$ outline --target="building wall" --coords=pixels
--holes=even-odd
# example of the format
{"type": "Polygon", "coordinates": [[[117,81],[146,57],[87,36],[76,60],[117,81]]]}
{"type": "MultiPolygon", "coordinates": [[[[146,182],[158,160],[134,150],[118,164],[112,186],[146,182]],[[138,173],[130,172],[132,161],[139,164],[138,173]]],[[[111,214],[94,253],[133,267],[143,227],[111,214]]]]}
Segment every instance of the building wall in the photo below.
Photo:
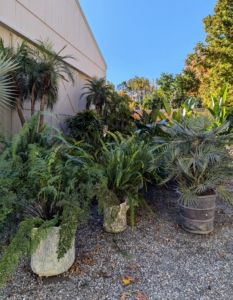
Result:
{"type": "MultiPolygon", "coordinates": [[[[86,79],[93,76],[103,77],[106,76],[106,64],[84,16],[79,4],[77,0],[42,0],[38,1],[28,0],[0,0],[0,37],[4,39],[5,45],[17,46],[24,38],[33,46],[37,44],[37,39],[45,39],[49,37],[54,44],[54,50],[59,51],[63,46],[68,45],[60,55],[70,54],[76,59],[67,61],[73,70],[75,81],[74,85],[70,82],[60,81],[59,92],[59,99],[53,111],[61,123],[58,124],[55,118],[46,116],[45,118],[51,125],[60,127],[61,131],[66,129],[64,121],[66,116],[74,115],[78,111],[82,111],[85,107],[85,99],[79,99],[86,79]]],[[[2,123],[4,128],[4,133],[11,132],[18,132],[21,127],[17,112],[13,110],[8,110],[4,115],[0,115],[0,123],[2,123]]],[[[30,103],[24,104],[24,115],[30,117],[30,103]]],[[[0,124],[0,130],[3,130],[0,124]]]]}

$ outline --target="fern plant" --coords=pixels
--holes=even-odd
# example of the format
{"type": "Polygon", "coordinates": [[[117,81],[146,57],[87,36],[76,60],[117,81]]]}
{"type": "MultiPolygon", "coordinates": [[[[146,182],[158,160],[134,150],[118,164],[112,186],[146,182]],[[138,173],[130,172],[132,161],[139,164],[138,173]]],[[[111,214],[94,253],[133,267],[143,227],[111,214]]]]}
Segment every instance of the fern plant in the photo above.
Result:
{"type": "Polygon", "coordinates": [[[211,129],[214,119],[207,116],[203,116],[193,117],[195,116],[184,119],[182,125],[175,121],[170,127],[162,126],[161,129],[170,135],[169,142],[166,147],[164,158],[164,169],[167,170],[167,176],[163,183],[167,182],[174,179],[181,194],[180,200],[186,203],[194,201],[195,197],[217,193],[230,203],[233,203],[233,196],[224,186],[224,181],[232,177],[233,172],[232,159],[227,146],[232,143],[233,134],[223,134],[229,126],[229,122],[225,122],[221,126],[211,129]]]}
{"type": "Polygon", "coordinates": [[[93,165],[88,172],[92,181],[91,183],[96,194],[98,201],[99,212],[101,212],[102,208],[122,203],[127,199],[130,206],[132,228],[134,225],[134,206],[139,204],[140,205],[148,207],[143,196],[138,194],[138,186],[146,188],[150,176],[149,169],[150,162],[155,162],[156,159],[155,154],[156,149],[161,146],[147,144],[143,141],[139,142],[134,136],[125,138],[119,133],[115,134],[109,133],[113,138],[114,142],[103,144],[102,154],[98,162],[93,165]]]}
{"type": "Polygon", "coordinates": [[[24,201],[25,197],[27,198],[27,193],[31,184],[30,180],[28,178],[28,173],[30,169],[30,164],[36,157],[38,155],[45,157],[52,148],[55,143],[62,135],[58,132],[55,139],[49,136],[52,128],[45,125],[39,131],[38,127],[40,112],[34,114],[31,118],[27,120],[19,133],[14,135],[10,140],[5,140],[4,149],[3,153],[0,156],[0,194],[3,195],[0,199],[0,206],[3,207],[1,221],[3,221],[11,211],[18,212],[20,211],[20,203],[24,201]],[[11,195],[8,200],[7,194],[11,195]],[[3,218],[3,211],[5,216],[3,218]],[[11,201],[12,198],[16,199],[11,201]]]}
{"type": "MultiPolygon", "coordinates": [[[[27,168],[27,176],[24,174],[24,180],[18,188],[21,198],[17,194],[18,204],[23,214],[23,220],[20,222],[18,230],[9,247],[4,251],[0,265],[0,286],[4,283],[6,279],[14,270],[19,260],[23,254],[30,256],[37,248],[41,240],[45,239],[50,230],[54,226],[60,226],[59,234],[58,259],[62,258],[66,252],[70,249],[77,226],[82,222],[87,220],[90,197],[90,187],[83,182],[83,169],[91,159],[83,150],[65,143],[57,146],[48,151],[45,157],[38,148],[31,148],[36,152],[29,153],[27,162],[19,161],[21,173],[27,168]],[[32,228],[38,227],[36,234],[32,234],[32,228]]],[[[5,189],[5,193],[12,192],[12,187],[11,176],[13,183],[21,181],[20,174],[11,172],[6,179],[5,186],[2,186],[2,190],[5,189]]],[[[5,210],[9,209],[5,203],[5,210]]],[[[16,158],[13,163],[16,164],[17,160],[16,158]]]]}

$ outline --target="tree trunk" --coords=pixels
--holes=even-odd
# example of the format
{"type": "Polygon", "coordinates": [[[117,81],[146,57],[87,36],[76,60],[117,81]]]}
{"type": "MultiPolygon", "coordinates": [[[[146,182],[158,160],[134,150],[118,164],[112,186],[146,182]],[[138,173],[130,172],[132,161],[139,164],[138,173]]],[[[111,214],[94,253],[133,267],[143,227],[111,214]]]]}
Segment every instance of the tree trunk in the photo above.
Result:
{"type": "MultiPolygon", "coordinates": [[[[45,99],[46,95],[42,95],[42,97],[40,105],[40,111],[43,112],[44,110],[45,103],[45,99]]],[[[40,116],[39,126],[39,130],[42,126],[44,121],[44,116],[42,113],[40,116]]]]}
{"type": "Polygon", "coordinates": [[[17,96],[15,99],[16,107],[18,114],[18,115],[20,119],[21,125],[23,126],[25,122],[25,119],[23,114],[21,105],[20,100],[17,96]]]}
{"type": "Polygon", "coordinates": [[[31,93],[31,116],[34,114],[35,110],[35,88],[36,86],[34,82],[31,93]]]}

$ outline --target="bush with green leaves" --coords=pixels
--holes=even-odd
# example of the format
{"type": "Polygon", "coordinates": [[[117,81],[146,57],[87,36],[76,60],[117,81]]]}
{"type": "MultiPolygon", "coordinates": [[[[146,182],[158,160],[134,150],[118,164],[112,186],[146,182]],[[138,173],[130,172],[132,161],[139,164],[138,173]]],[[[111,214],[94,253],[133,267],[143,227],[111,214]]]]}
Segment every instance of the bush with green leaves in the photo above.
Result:
{"type": "MultiPolygon", "coordinates": [[[[29,161],[27,165],[28,175],[24,177],[24,181],[21,186],[21,199],[17,196],[23,216],[16,233],[10,244],[3,253],[0,265],[0,285],[3,285],[7,278],[13,273],[15,268],[23,254],[30,256],[37,248],[41,240],[45,239],[50,229],[55,226],[60,226],[59,234],[58,259],[63,257],[66,252],[70,249],[76,228],[80,222],[88,220],[87,219],[91,195],[91,189],[84,181],[84,168],[91,160],[90,156],[83,150],[68,144],[60,145],[50,150],[46,156],[41,155],[40,151],[37,149],[36,153],[29,154],[29,161]],[[38,228],[35,234],[31,235],[34,227],[38,228]]],[[[11,191],[11,176],[16,176],[11,172],[5,180],[5,189],[11,191]],[[8,188],[7,185],[8,180],[10,184],[8,188]]],[[[7,203],[11,200],[7,200],[5,204],[7,210],[7,203]]],[[[30,150],[33,152],[35,148],[30,150]]]]}
{"type": "Polygon", "coordinates": [[[151,176],[149,169],[150,163],[156,161],[155,151],[161,146],[147,144],[143,141],[139,141],[133,136],[125,138],[120,133],[116,134],[111,134],[114,140],[114,142],[103,144],[102,154],[99,159],[98,163],[96,163],[90,168],[89,173],[91,180],[91,184],[98,200],[99,213],[103,209],[101,208],[119,204],[127,200],[129,202],[131,214],[131,223],[134,227],[134,206],[139,204],[143,207],[147,207],[149,208],[144,198],[144,193],[138,194],[138,187],[140,186],[146,189],[147,184],[150,180],[151,176]]]}
{"type": "Polygon", "coordinates": [[[20,202],[24,200],[28,193],[31,183],[28,179],[28,173],[30,169],[30,162],[38,155],[45,157],[55,144],[57,140],[62,139],[61,134],[58,130],[55,138],[50,137],[52,127],[47,127],[45,123],[39,130],[38,128],[40,113],[38,112],[31,117],[31,118],[27,120],[19,133],[12,136],[11,140],[5,140],[4,149],[3,153],[0,156],[0,194],[3,195],[0,199],[0,205],[2,208],[1,222],[4,220],[3,211],[6,218],[10,212],[20,212],[20,202]],[[10,198],[15,199],[14,201],[10,202],[4,200],[8,193],[7,191],[9,191],[10,198]]]}
{"type": "Polygon", "coordinates": [[[86,110],[82,112],[78,112],[75,116],[66,118],[66,124],[68,125],[69,133],[70,137],[74,139],[74,143],[77,141],[82,142],[84,148],[89,151],[89,153],[93,154],[100,149],[102,145],[100,141],[102,139],[104,139],[104,123],[103,116],[99,115],[93,110],[86,110]]]}
{"type": "Polygon", "coordinates": [[[221,126],[211,129],[214,119],[207,116],[193,116],[182,120],[182,124],[175,121],[169,126],[161,126],[161,129],[171,137],[164,140],[167,144],[164,157],[164,168],[167,173],[167,178],[162,182],[165,183],[172,179],[176,182],[178,189],[181,194],[180,200],[186,203],[193,201],[196,196],[208,195],[215,193],[219,194],[229,203],[233,203],[233,196],[224,186],[224,182],[232,177],[233,172],[232,157],[229,153],[228,146],[232,144],[233,134],[224,134],[229,126],[229,122],[225,122],[221,126]]]}

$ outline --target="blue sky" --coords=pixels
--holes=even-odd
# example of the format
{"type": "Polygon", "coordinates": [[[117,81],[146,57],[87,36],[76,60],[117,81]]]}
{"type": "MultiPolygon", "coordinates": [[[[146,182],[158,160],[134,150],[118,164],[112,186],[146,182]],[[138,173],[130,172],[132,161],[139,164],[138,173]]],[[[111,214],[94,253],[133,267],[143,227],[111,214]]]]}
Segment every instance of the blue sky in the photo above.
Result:
{"type": "Polygon", "coordinates": [[[107,73],[107,79],[116,85],[135,76],[141,76],[149,78],[151,80],[158,78],[162,72],[177,74],[181,72],[184,65],[184,61],[188,53],[191,53],[193,48],[197,42],[204,41],[206,34],[203,28],[202,19],[209,14],[212,14],[216,0],[79,0],[86,17],[103,55],[108,66],[107,73]]]}

